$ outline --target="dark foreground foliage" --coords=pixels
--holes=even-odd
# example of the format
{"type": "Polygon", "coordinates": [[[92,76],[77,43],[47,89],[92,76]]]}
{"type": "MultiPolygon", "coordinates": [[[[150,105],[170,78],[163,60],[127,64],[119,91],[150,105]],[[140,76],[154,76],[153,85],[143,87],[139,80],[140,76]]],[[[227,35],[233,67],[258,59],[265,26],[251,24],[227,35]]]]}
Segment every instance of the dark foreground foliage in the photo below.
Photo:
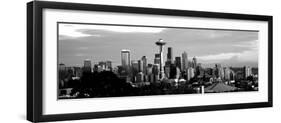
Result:
{"type": "Polygon", "coordinates": [[[181,94],[194,93],[192,89],[186,85],[182,85],[177,87],[173,86],[169,83],[151,83],[150,85],[146,85],[141,87],[132,87],[132,85],[124,80],[120,78],[115,74],[113,72],[107,71],[102,71],[104,72],[94,73],[83,73],[83,78],[82,76],[80,80],[76,80],[76,82],[71,82],[74,83],[79,83],[77,84],[72,84],[73,91],[72,89],[71,95],[76,95],[76,98],[82,98],[103,97],[111,97],[130,96],[134,96],[155,95],[176,94],[181,94]]]}

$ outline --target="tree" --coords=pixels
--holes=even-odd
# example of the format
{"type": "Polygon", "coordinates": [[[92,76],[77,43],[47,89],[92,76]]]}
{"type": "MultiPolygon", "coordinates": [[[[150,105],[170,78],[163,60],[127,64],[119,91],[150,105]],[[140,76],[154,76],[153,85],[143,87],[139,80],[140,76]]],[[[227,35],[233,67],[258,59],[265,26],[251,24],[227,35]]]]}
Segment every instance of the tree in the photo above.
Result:
{"type": "Polygon", "coordinates": [[[248,80],[252,82],[254,81],[254,77],[252,76],[248,76],[247,79],[248,80]]]}
{"type": "Polygon", "coordinates": [[[102,71],[104,72],[97,73],[93,73],[83,74],[83,76],[81,78],[81,85],[76,87],[73,92],[74,93],[80,92],[79,93],[79,97],[77,98],[84,98],[86,94],[89,97],[104,97],[125,96],[134,95],[134,91],[132,86],[124,80],[116,76],[113,72],[107,71],[102,71]]]}

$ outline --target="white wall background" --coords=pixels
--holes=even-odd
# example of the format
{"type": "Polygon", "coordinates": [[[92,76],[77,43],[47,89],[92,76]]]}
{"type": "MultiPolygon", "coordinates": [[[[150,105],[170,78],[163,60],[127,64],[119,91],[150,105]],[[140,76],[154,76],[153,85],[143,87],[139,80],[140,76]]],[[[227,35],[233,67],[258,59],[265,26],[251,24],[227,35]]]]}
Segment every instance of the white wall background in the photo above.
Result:
{"type": "MultiPolygon", "coordinates": [[[[204,123],[208,122],[225,123],[249,122],[260,123],[269,122],[271,121],[276,122],[281,121],[280,115],[281,113],[281,97],[280,99],[281,87],[279,75],[281,72],[281,41],[280,43],[281,37],[277,34],[281,33],[281,16],[280,12],[281,10],[279,0],[199,0],[194,1],[183,0],[105,0],[88,0],[97,4],[119,5],[132,6],[149,7],[175,9],[191,10],[208,11],[237,13],[274,15],[274,63],[273,67],[274,71],[274,108],[245,109],[241,110],[202,112],[161,115],[128,117],[87,120],[71,121],[75,123],[89,123],[93,122],[102,123],[120,122],[125,123],[162,122],[166,123],[175,122],[189,122],[204,123]]],[[[29,0],[5,0],[1,1],[0,38],[1,43],[0,48],[1,52],[0,53],[1,58],[0,63],[0,73],[1,77],[0,92],[1,99],[0,103],[0,122],[23,123],[28,123],[25,119],[26,115],[26,4],[29,0]]],[[[83,1],[88,1],[86,0],[80,0],[83,1]]]]}

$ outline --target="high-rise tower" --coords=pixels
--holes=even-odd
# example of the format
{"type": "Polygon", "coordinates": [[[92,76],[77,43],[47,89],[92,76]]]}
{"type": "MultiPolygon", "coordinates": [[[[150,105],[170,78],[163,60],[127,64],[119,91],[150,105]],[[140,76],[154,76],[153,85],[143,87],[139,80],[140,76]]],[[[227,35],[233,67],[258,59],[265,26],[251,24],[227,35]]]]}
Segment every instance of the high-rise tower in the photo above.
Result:
{"type": "Polygon", "coordinates": [[[182,70],[185,71],[188,69],[188,56],[186,52],[184,51],[182,54],[182,70]]]}
{"type": "Polygon", "coordinates": [[[169,65],[173,64],[173,54],[172,47],[168,47],[167,59],[167,63],[166,61],[167,65],[169,65]]]}
{"type": "Polygon", "coordinates": [[[141,58],[143,65],[143,73],[146,74],[147,72],[147,60],[146,56],[144,56],[141,58]]]}
{"type": "Polygon", "coordinates": [[[181,67],[182,69],[181,57],[175,57],[175,66],[178,67],[182,72],[182,70],[181,67]]]}
{"type": "Polygon", "coordinates": [[[126,50],[125,49],[121,50],[121,63],[123,68],[127,70],[125,71],[129,73],[130,67],[130,61],[131,63],[130,56],[130,50],[126,50]]]}
{"type": "Polygon", "coordinates": [[[160,39],[155,43],[158,47],[159,46],[160,61],[160,79],[163,79],[165,75],[164,70],[164,65],[163,52],[163,48],[166,43],[167,42],[165,42],[161,39],[160,39]]]}
{"type": "Polygon", "coordinates": [[[194,56],[192,60],[192,61],[193,66],[192,64],[193,68],[196,68],[197,66],[197,60],[195,56],[194,56]]]}
{"type": "Polygon", "coordinates": [[[84,62],[84,72],[91,72],[91,60],[89,59],[85,59],[84,62]]]}

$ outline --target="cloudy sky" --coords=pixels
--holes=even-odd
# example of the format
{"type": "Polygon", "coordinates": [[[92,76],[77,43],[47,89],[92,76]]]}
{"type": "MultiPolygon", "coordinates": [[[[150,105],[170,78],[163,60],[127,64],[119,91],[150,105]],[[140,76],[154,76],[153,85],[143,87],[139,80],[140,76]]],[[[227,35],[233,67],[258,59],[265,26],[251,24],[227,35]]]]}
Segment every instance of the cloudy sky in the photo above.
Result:
{"type": "Polygon", "coordinates": [[[144,56],[148,57],[148,63],[153,63],[154,54],[158,53],[159,49],[155,44],[160,38],[167,42],[164,51],[164,58],[166,62],[167,47],[173,47],[173,56],[180,56],[185,50],[188,54],[189,61],[195,56],[198,60],[198,62],[206,66],[211,66],[218,62],[226,66],[244,66],[244,65],[256,67],[258,64],[258,31],[242,31],[220,30],[193,29],[179,28],[169,28],[147,27],[125,26],[99,25],[74,24],[60,23],[59,25],[59,39],[58,43],[59,45],[58,49],[59,53],[59,63],[63,63],[69,66],[83,66],[83,59],[91,59],[93,63],[108,60],[112,61],[114,66],[121,64],[121,49],[129,49],[131,52],[131,60],[137,60],[144,56]]]}

